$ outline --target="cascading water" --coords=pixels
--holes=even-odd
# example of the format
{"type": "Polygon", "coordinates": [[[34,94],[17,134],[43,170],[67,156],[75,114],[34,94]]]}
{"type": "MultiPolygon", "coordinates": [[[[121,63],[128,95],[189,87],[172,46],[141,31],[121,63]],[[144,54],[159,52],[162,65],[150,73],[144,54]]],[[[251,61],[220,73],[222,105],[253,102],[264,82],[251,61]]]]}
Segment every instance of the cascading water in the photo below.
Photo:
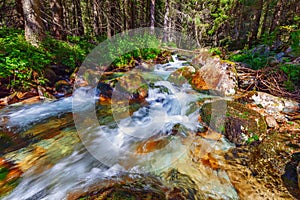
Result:
{"type": "MultiPolygon", "coordinates": [[[[174,61],[163,65],[156,65],[153,74],[164,79],[154,83],[148,90],[147,104],[139,109],[130,116],[116,121],[111,125],[91,126],[85,129],[83,143],[76,143],[72,153],[59,159],[48,169],[38,172],[33,168],[25,172],[19,184],[8,196],[4,197],[5,200],[16,199],[20,200],[39,199],[65,199],[69,193],[79,189],[84,190],[90,186],[124,173],[129,174],[142,174],[149,173],[160,178],[166,184],[172,187],[173,183],[164,179],[166,173],[173,169],[177,170],[182,174],[190,176],[192,185],[186,185],[177,181],[180,187],[193,188],[194,193],[192,199],[210,198],[219,199],[238,199],[238,195],[228,179],[225,171],[213,171],[203,166],[197,166],[192,162],[189,154],[194,143],[195,133],[200,125],[198,121],[198,110],[191,110],[191,105],[198,100],[207,96],[195,92],[188,83],[179,87],[166,80],[171,73],[182,67],[186,61],[180,61],[173,55],[174,61]],[[161,146],[150,149],[145,145],[150,140],[156,141],[161,146]],[[182,127],[175,134],[173,129],[177,126],[182,127]]],[[[0,111],[0,118],[7,120],[1,125],[20,134],[25,130],[29,130],[34,125],[42,122],[49,118],[72,112],[72,96],[57,101],[18,108],[11,108],[0,111]]],[[[208,149],[227,150],[232,146],[224,140],[218,142],[202,139],[208,149]]],[[[82,88],[77,91],[93,99],[93,90],[86,88],[82,88]]],[[[61,132],[76,132],[75,127],[66,127],[61,132]]],[[[7,157],[12,158],[16,152],[11,152],[7,157]]],[[[38,145],[44,141],[38,141],[35,145],[38,145]]],[[[82,106],[81,110],[89,109],[82,106]]]]}

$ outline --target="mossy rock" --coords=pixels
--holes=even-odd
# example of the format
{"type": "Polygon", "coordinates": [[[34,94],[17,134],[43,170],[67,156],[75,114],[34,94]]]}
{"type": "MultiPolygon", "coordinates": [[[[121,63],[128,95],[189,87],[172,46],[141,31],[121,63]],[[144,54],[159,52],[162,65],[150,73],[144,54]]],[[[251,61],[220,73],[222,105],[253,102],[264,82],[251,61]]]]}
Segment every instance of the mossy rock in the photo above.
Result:
{"type": "Polygon", "coordinates": [[[237,145],[244,145],[252,142],[255,140],[261,140],[266,134],[267,130],[267,126],[265,121],[263,117],[257,112],[246,107],[242,104],[236,102],[221,100],[213,102],[204,104],[200,110],[200,114],[202,119],[205,124],[214,130],[225,135],[226,138],[237,145]]]}
{"type": "Polygon", "coordinates": [[[175,71],[170,74],[167,80],[175,84],[175,85],[179,85],[179,86],[185,83],[189,83],[189,82],[192,78],[192,77],[195,72],[196,71],[194,67],[190,66],[186,66],[184,67],[179,69],[175,71]]]}

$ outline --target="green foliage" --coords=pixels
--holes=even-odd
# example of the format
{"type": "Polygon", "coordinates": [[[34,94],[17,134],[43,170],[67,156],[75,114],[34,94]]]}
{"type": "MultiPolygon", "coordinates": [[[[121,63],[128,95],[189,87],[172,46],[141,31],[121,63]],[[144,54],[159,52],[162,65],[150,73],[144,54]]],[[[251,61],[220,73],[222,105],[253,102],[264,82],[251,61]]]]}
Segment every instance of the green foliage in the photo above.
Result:
{"type": "Polygon", "coordinates": [[[4,78],[9,80],[8,87],[13,89],[18,88],[18,89],[22,88],[25,89],[30,87],[33,80],[37,83],[45,83],[45,79],[41,76],[43,67],[51,62],[49,55],[40,48],[33,47],[33,46],[26,42],[23,31],[14,30],[10,29],[2,28],[0,31],[0,69],[0,78],[4,78]],[[34,73],[39,73],[35,78],[34,73]]]}
{"type": "Polygon", "coordinates": [[[296,30],[298,31],[293,31],[291,34],[291,40],[290,38],[292,50],[298,55],[300,54],[300,30],[296,30]]]}
{"type": "MultiPolygon", "coordinates": [[[[46,66],[53,64],[67,66],[70,73],[77,67],[79,67],[90,51],[95,47],[97,43],[105,39],[105,37],[92,38],[87,36],[83,37],[73,36],[68,36],[66,41],[57,40],[50,37],[45,38],[39,48],[30,45],[24,38],[24,31],[13,29],[1,28],[0,33],[0,80],[7,80],[8,83],[7,88],[11,88],[11,91],[20,90],[27,90],[38,85],[43,85],[47,84],[47,80],[44,77],[44,70],[46,66]]],[[[156,58],[161,52],[159,49],[160,42],[155,36],[148,34],[137,36],[131,36],[127,35],[123,36],[116,42],[108,44],[103,53],[111,61],[113,66],[121,67],[129,65],[133,65],[135,59],[142,59],[147,60],[156,58]]]]}
{"type": "Polygon", "coordinates": [[[12,90],[26,90],[36,85],[44,85],[48,82],[44,77],[43,72],[46,66],[51,64],[64,65],[68,67],[70,72],[74,70],[76,67],[80,66],[86,56],[92,48],[94,48],[95,44],[90,43],[91,38],[68,37],[69,42],[52,39],[51,37],[47,37],[43,42],[39,48],[30,45],[24,38],[24,31],[14,29],[0,28],[0,79],[6,79],[10,83],[6,86],[12,90]]]}
{"type": "Polygon", "coordinates": [[[291,92],[295,90],[298,85],[299,87],[300,77],[300,65],[298,64],[284,64],[280,66],[280,69],[288,76],[288,80],[285,83],[286,89],[291,92]]]}
{"type": "Polygon", "coordinates": [[[250,144],[255,141],[259,141],[259,136],[255,134],[251,137],[250,136],[246,142],[248,144],[250,144]]]}
{"type": "Polygon", "coordinates": [[[88,52],[90,51],[93,46],[89,43],[85,41],[81,41],[79,37],[73,37],[72,40],[73,44],[65,41],[56,40],[50,37],[47,37],[43,42],[42,46],[50,56],[52,61],[52,63],[59,65],[64,65],[70,67],[70,70],[72,70],[79,66],[80,66],[88,52]]]}
{"type": "Polygon", "coordinates": [[[148,60],[156,58],[161,52],[160,48],[159,50],[160,44],[160,40],[155,37],[155,36],[149,34],[145,34],[143,35],[139,35],[135,36],[125,35],[117,38],[115,42],[109,43],[107,48],[109,57],[108,60],[113,60],[112,64],[113,66],[122,67],[128,65],[132,65],[133,61],[136,59],[141,59],[148,60]]]}
{"type": "Polygon", "coordinates": [[[260,69],[266,66],[267,65],[270,58],[269,56],[274,55],[274,53],[272,52],[265,54],[263,53],[262,55],[260,52],[254,53],[250,50],[245,50],[241,52],[240,53],[231,55],[229,56],[229,60],[237,62],[242,62],[248,65],[250,68],[255,69],[260,69]]]}
{"type": "Polygon", "coordinates": [[[210,49],[209,52],[213,55],[219,55],[219,57],[222,53],[222,52],[219,47],[214,47],[210,49]]]}

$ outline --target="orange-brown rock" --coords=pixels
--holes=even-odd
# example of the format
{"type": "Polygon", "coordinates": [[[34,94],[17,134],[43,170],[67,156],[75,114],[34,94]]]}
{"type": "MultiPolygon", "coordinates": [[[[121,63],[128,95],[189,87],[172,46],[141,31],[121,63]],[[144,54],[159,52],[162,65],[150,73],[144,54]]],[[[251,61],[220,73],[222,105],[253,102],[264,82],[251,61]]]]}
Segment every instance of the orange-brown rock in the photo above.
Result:
{"type": "Polygon", "coordinates": [[[3,195],[7,194],[9,192],[15,187],[14,184],[10,184],[19,179],[23,173],[16,165],[10,162],[9,162],[3,158],[0,158],[0,198],[2,194],[3,195]]]}
{"type": "Polygon", "coordinates": [[[166,138],[162,138],[164,139],[150,139],[146,141],[142,142],[141,143],[137,145],[136,149],[136,153],[140,154],[149,153],[163,148],[167,145],[169,144],[169,140],[166,138]]]}
{"type": "Polygon", "coordinates": [[[196,134],[199,135],[204,138],[214,140],[220,140],[223,136],[223,135],[215,131],[214,131],[210,128],[208,128],[208,130],[204,132],[200,132],[196,134]]]}
{"type": "Polygon", "coordinates": [[[218,163],[217,159],[212,156],[211,153],[208,153],[202,157],[201,160],[202,164],[211,168],[214,170],[216,170],[220,168],[219,164],[218,163]]]}
{"type": "Polygon", "coordinates": [[[200,71],[196,72],[192,78],[191,82],[191,86],[192,85],[194,89],[199,90],[209,90],[212,88],[210,87],[209,87],[203,78],[200,72],[198,72],[200,71]]]}

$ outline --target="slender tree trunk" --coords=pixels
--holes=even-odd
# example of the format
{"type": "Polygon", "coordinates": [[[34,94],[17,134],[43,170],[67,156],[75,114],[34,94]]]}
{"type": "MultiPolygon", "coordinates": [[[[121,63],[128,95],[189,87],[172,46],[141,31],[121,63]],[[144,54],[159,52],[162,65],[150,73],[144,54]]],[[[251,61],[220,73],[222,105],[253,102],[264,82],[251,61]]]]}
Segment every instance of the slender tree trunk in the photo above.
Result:
{"type": "Polygon", "coordinates": [[[111,28],[111,24],[109,16],[109,14],[111,10],[110,4],[109,0],[106,0],[105,4],[106,12],[104,13],[106,21],[107,26],[106,30],[107,28],[106,33],[107,31],[107,38],[111,38],[112,35],[111,30],[112,32],[111,28]]]}
{"type": "Polygon", "coordinates": [[[80,35],[84,35],[84,29],[82,17],[82,13],[81,9],[80,0],[75,0],[74,5],[75,3],[76,14],[78,14],[74,17],[77,17],[78,20],[77,21],[78,34],[80,35]]]}
{"type": "Polygon", "coordinates": [[[131,18],[130,29],[134,29],[135,27],[135,18],[136,20],[135,11],[135,2],[134,1],[136,0],[130,0],[131,13],[131,17],[129,18],[131,18]]]}
{"type": "Polygon", "coordinates": [[[169,22],[168,24],[169,20],[169,0],[166,0],[165,4],[165,8],[164,23],[164,31],[163,42],[167,42],[169,37],[169,32],[168,28],[169,22]]]}
{"type": "Polygon", "coordinates": [[[151,0],[150,3],[151,1],[150,8],[150,27],[151,31],[154,31],[155,21],[155,0],[151,0]]]}
{"type": "Polygon", "coordinates": [[[78,18],[75,16],[77,16],[75,2],[72,2],[71,5],[72,14],[70,16],[71,19],[73,19],[72,21],[72,25],[70,26],[73,33],[73,30],[76,30],[74,31],[75,35],[78,35],[77,22],[78,18]]]}
{"type": "Polygon", "coordinates": [[[93,0],[93,29],[94,35],[98,35],[99,33],[99,6],[97,0],[93,0]]]}
{"type": "Polygon", "coordinates": [[[283,10],[283,4],[282,0],[278,0],[275,11],[273,17],[272,24],[270,29],[270,33],[274,31],[276,27],[280,25],[280,20],[283,10]]]}
{"type": "Polygon", "coordinates": [[[266,0],[264,0],[262,11],[259,27],[257,36],[258,40],[260,38],[262,34],[264,34],[266,30],[266,26],[267,26],[266,24],[268,15],[269,7],[269,2],[266,0]]]}
{"type": "Polygon", "coordinates": [[[122,8],[123,14],[123,31],[127,30],[127,26],[126,21],[127,23],[127,18],[126,13],[127,13],[126,9],[127,1],[125,0],[123,0],[122,4],[123,2],[123,10],[122,8]]]}
{"type": "Polygon", "coordinates": [[[40,15],[41,15],[40,10],[40,4],[39,0],[24,0],[22,1],[23,7],[25,26],[25,37],[28,42],[35,46],[39,46],[40,42],[44,39],[45,36],[43,24],[40,15]]]}
{"type": "Polygon", "coordinates": [[[253,20],[254,22],[252,26],[252,31],[251,31],[252,33],[250,41],[250,45],[251,45],[256,41],[258,33],[260,21],[261,20],[263,5],[263,0],[259,0],[255,6],[257,6],[257,8],[255,10],[254,18],[253,20]]]}
{"type": "MultiPolygon", "coordinates": [[[[20,16],[18,20],[20,21],[17,23],[21,25],[19,26],[23,29],[25,28],[24,25],[24,14],[22,4],[22,0],[16,0],[16,9],[18,13],[20,16]]],[[[5,1],[4,0],[3,5],[5,5],[5,1]]],[[[1,14],[0,17],[2,18],[1,14]]]]}
{"type": "Polygon", "coordinates": [[[56,38],[58,39],[62,39],[63,37],[63,9],[61,0],[52,0],[50,3],[51,8],[52,12],[53,22],[53,32],[56,38]]]}

